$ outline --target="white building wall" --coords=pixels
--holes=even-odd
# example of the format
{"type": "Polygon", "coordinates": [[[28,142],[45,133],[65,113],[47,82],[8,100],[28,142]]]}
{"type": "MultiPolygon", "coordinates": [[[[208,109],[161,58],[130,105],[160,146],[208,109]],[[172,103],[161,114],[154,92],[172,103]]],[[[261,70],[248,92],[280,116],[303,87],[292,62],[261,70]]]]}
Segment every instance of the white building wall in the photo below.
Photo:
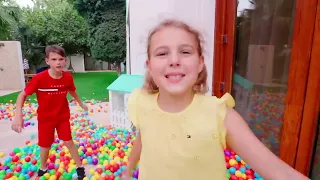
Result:
{"type": "Polygon", "coordinates": [[[197,29],[202,33],[204,41],[204,50],[205,60],[208,70],[208,83],[211,93],[212,85],[213,63],[214,26],[215,22],[214,16],[215,14],[215,0],[131,0],[128,7],[129,11],[129,16],[130,32],[128,32],[130,39],[128,37],[129,47],[127,57],[127,59],[131,59],[127,63],[128,67],[127,72],[136,75],[144,75],[145,71],[145,61],[147,58],[146,51],[148,32],[162,21],[167,18],[172,18],[184,21],[188,24],[197,29]]]}

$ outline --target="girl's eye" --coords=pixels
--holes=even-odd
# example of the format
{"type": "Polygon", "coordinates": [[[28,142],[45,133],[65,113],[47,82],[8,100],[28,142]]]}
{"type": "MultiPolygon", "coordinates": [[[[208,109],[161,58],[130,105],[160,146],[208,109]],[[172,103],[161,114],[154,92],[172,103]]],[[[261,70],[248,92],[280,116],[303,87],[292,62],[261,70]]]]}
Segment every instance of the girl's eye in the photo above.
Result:
{"type": "Polygon", "coordinates": [[[158,53],[157,56],[164,56],[168,54],[165,52],[160,52],[162,53],[158,53]]]}
{"type": "Polygon", "coordinates": [[[191,54],[191,52],[189,51],[181,51],[182,54],[191,54]]]}

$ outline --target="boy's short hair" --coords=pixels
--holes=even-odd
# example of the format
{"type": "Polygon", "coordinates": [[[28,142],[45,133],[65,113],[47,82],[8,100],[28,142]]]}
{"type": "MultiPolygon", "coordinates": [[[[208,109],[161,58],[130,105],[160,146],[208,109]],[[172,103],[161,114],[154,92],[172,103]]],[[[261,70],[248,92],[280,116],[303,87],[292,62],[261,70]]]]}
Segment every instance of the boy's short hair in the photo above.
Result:
{"type": "Polygon", "coordinates": [[[50,53],[53,52],[58,54],[64,57],[65,57],[65,51],[61,46],[57,45],[49,45],[51,46],[47,46],[45,50],[46,57],[48,58],[50,53]]]}

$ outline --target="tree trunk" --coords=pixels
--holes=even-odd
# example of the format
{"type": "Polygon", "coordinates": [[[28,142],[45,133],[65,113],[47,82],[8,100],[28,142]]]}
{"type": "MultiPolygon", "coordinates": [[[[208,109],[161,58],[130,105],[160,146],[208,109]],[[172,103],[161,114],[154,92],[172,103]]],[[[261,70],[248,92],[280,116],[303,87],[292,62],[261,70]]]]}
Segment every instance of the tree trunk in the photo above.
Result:
{"type": "Polygon", "coordinates": [[[119,77],[121,74],[121,62],[115,62],[115,65],[116,71],[119,77]]]}
{"type": "Polygon", "coordinates": [[[69,56],[70,62],[69,67],[66,69],[71,70],[72,70],[72,73],[74,71],[72,65],[72,63],[71,58],[72,60],[71,56],[69,56]]]}

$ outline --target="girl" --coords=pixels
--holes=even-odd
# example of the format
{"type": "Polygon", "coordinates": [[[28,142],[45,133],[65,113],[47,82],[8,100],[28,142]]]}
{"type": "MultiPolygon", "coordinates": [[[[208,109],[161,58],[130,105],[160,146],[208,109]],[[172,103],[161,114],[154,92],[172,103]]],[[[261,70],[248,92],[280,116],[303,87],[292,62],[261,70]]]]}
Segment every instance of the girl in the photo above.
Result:
{"type": "Polygon", "coordinates": [[[147,51],[148,55],[146,81],[142,89],[136,89],[130,96],[128,103],[128,110],[129,118],[139,131],[139,135],[136,137],[124,179],[129,179],[136,164],[140,159],[139,180],[185,180],[208,179],[222,180],[226,179],[226,168],[223,150],[227,145],[243,158],[262,177],[269,180],[302,180],[307,178],[282,161],[265,147],[255,136],[241,116],[233,109],[235,102],[230,94],[226,94],[221,98],[203,95],[207,90],[207,75],[199,33],[184,23],[173,20],[167,20],[154,29],[149,36],[147,51]]]}

